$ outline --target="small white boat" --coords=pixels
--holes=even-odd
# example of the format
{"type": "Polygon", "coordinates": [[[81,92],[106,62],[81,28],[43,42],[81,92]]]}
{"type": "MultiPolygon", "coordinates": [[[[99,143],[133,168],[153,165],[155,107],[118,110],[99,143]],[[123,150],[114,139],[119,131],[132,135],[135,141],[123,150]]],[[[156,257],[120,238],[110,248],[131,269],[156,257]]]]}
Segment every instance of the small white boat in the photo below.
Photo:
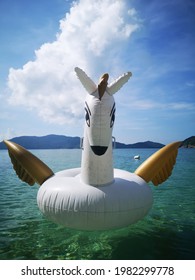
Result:
{"type": "Polygon", "coordinates": [[[140,159],[140,155],[136,155],[135,154],[134,159],[140,159]]]}

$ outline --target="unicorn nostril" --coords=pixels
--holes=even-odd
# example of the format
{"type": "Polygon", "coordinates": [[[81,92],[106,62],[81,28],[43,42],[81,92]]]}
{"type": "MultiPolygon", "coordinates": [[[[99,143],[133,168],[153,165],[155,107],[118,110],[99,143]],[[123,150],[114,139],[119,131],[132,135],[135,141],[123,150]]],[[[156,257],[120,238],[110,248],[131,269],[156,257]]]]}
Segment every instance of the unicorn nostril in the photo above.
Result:
{"type": "Polygon", "coordinates": [[[104,146],[91,146],[92,151],[97,155],[99,156],[103,155],[106,151],[108,147],[104,146]]]}

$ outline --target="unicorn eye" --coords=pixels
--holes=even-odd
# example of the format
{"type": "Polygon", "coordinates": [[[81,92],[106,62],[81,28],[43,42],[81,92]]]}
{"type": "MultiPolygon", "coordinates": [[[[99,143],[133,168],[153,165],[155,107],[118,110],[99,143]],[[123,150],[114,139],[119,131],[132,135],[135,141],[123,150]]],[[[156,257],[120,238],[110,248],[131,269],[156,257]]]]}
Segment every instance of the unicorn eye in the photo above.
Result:
{"type": "Polygon", "coordinates": [[[90,118],[91,112],[87,103],[86,101],[85,103],[86,105],[85,110],[86,114],[85,115],[86,122],[89,128],[90,126],[90,118]]]}
{"type": "Polygon", "coordinates": [[[115,118],[115,110],[116,112],[115,106],[115,102],[114,104],[111,111],[110,116],[111,116],[110,127],[112,128],[114,124],[115,118]]]}
{"type": "Polygon", "coordinates": [[[86,122],[89,128],[90,126],[90,117],[88,112],[86,108],[85,109],[85,114],[86,112],[85,116],[86,122]]]}
{"type": "Polygon", "coordinates": [[[114,111],[113,110],[110,123],[110,127],[112,128],[114,124],[115,118],[115,108],[114,111]]]}

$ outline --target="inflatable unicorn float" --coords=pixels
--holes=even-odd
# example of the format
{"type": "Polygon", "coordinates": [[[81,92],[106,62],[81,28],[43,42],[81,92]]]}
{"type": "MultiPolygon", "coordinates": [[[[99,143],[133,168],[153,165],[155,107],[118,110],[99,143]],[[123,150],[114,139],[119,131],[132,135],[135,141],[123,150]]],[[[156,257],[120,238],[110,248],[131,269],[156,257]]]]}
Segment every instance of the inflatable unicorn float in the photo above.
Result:
{"type": "Polygon", "coordinates": [[[85,120],[84,137],[82,143],[82,159],[80,168],[69,169],[58,172],[54,174],[52,170],[40,160],[31,153],[16,143],[9,141],[4,141],[7,146],[12,163],[19,178],[30,185],[33,185],[36,181],[40,186],[37,196],[37,203],[40,210],[46,217],[54,222],[65,226],[71,228],[83,230],[105,230],[124,227],[136,222],[144,217],[148,212],[152,206],[153,198],[151,189],[147,183],[152,181],[155,186],[163,182],[170,176],[176,160],[177,152],[181,142],[176,142],[169,144],[156,152],[150,157],[133,173],[118,169],[113,169],[112,140],[112,131],[115,119],[115,103],[113,95],[126,83],[131,76],[130,72],[125,73],[108,86],[108,74],[104,74],[101,78],[97,86],[80,68],[76,67],[75,71],[80,81],[88,93],[85,102],[85,120]]]}

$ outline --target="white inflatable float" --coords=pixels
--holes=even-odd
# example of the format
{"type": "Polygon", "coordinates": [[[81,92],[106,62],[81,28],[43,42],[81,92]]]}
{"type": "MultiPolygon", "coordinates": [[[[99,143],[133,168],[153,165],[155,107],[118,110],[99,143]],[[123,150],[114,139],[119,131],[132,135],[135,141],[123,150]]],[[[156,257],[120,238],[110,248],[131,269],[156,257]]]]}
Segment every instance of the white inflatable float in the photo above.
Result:
{"type": "Polygon", "coordinates": [[[152,206],[153,200],[151,188],[146,184],[151,180],[156,186],[166,180],[170,175],[176,159],[178,148],[181,142],[175,142],[166,146],[154,154],[147,160],[133,173],[113,168],[112,141],[112,131],[115,119],[115,102],[113,96],[131,76],[130,72],[124,74],[111,84],[107,84],[108,78],[108,74],[104,74],[101,78],[98,86],[79,68],[75,68],[76,74],[88,93],[85,102],[85,120],[84,137],[82,143],[82,158],[81,167],[62,171],[54,174],[52,170],[32,154],[19,145],[9,141],[5,141],[16,172],[20,179],[31,185],[37,182],[40,186],[37,196],[37,203],[40,210],[47,218],[59,224],[72,228],[83,230],[105,230],[124,227],[136,222],[144,217],[148,212],[152,206]]]}

